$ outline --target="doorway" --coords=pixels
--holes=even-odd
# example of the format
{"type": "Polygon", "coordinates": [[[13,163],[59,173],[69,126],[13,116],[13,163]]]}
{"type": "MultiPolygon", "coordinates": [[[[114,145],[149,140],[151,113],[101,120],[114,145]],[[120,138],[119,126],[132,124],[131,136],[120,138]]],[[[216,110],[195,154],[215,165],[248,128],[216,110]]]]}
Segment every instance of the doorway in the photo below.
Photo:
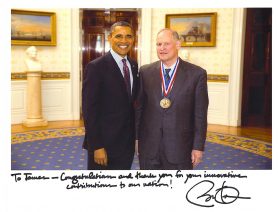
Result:
{"type": "Polygon", "coordinates": [[[271,127],[272,123],[272,47],[272,8],[247,8],[245,44],[244,57],[243,82],[242,103],[242,126],[250,126],[271,127]]]}

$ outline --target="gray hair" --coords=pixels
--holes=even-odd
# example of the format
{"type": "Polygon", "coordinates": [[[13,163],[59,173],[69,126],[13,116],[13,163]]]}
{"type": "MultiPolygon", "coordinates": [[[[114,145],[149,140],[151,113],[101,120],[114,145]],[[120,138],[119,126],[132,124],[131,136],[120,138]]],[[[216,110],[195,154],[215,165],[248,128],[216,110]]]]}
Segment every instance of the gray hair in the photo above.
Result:
{"type": "Polygon", "coordinates": [[[180,41],[180,37],[178,33],[174,30],[167,28],[163,28],[165,29],[161,29],[157,34],[157,37],[161,32],[166,31],[168,31],[172,33],[173,38],[178,41],[179,39],[180,41]]]}

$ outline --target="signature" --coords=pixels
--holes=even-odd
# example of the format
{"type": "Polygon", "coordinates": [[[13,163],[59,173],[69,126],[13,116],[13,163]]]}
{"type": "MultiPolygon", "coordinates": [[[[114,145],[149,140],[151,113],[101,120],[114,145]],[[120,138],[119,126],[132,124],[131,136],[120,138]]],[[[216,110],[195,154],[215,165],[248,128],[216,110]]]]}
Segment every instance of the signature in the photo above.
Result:
{"type": "Polygon", "coordinates": [[[214,187],[214,182],[207,180],[203,180],[194,185],[191,189],[189,189],[186,195],[186,200],[192,204],[202,207],[212,207],[216,206],[212,203],[212,200],[217,203],[222,204],[230,204],[234,202],[238,199],[251,199],[251,197],[246,197],[240,196],[240,193],[238,189],[234,187],[225,185],[226,181],[223,182],[222,187],[215,189],[215,192],[211,191],[214,187]]]}

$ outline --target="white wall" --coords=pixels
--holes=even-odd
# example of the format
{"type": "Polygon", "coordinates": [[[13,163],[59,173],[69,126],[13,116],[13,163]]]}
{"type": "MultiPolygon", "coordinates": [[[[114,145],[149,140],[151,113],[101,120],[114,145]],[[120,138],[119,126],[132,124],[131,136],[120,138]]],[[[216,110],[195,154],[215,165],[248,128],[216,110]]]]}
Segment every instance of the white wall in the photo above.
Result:
{"type": "MultiPolygon", "coordinates": [[[[69,105],[71,95],[70,80],[65,80],[57,82],[56,80],[42,80],[42,109],[43,117],[49,121],[54,120],[73,120],[72,108],[70,103],[69,105]]],[[[21,123],[26,117],[26,105],[27,93],[26,95],[27,88],[26,81],[16,81],[12,83],[12,87],[11,91],[12,95],[12,123],[21,123]]]]}
{"type": "Polygon", "coordinates": [[[228,125],[229,122],[228,117],[228,106],[229,102],[228,95],[228,83],[222,83],[208,82],[209,105],[208,112],[208,122],[209,124],[213,124],[228,125]]]}
{"type": "MultiPolygon", "coordinates": [[[[57,46],[38,46],[38,58],[42,64],[43,68],[43,72],[70,72],[70,78],[61,80],[60,79],[52,80],[42,80],[42,109],[43,115],[48,121],[63,120],[78,120],[80,117],[80,85],[79,81],[80,61],[80,46],[79,13],[79,9],[38,9],[35,11],[47,11],[56,13],[57,25],[57,46]]],[[[11,107],[11,120],[12,124],[22,123],[22,122],[26,117],[26,92],[27,80],[11,81],[11,98],[12,102],[11,107]]],[[[24,62],[26,46],[19,46],[13,45],[11,49],[11,73],[18,73],[25,72],[26,68],[24,62]]]]}

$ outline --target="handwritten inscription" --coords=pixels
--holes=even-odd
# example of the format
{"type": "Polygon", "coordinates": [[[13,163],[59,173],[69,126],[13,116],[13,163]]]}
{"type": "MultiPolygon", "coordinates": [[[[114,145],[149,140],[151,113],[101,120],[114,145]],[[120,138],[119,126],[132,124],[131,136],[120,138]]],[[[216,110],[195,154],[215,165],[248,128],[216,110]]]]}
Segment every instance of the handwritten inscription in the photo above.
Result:
{"type": "Polygon", "coordinates": [[[37,175],[31,172],[21,173],[16,173],[10,174],[16,183],[32,181],[59,181],[62,183],[66,183],[65,187],[67,190],[82,189],[128,189],[145,188],[168,189],[173,189],[177,182],[179,186],[184,184],[185,200],[189,203],[199,207],[213,207],[217,204],[222,204],[224,205],[231,204],[240,199],[243,200],[251,199],[251,198],[241,194],[240,189],[224,179],[231,179],[229,180],[247,178],[247,176],[231,172],[219,173],[212,173],[205,171],[202,173],[193,173],[185,172],[178,170],[175,172],[167,172],[137,171],[123,172],[119,174],[111,172],[105,172],[99,171],[71,174],[68,172],[61,172],[60,175],[52,176],[37,175]]]}
{"type": "MultiPolygon", "coordinates": [[[[41,176],[39,175],[35,176],[31,173],[23,173],[23,177],[25,181],[34,180],[49,180],[50,178],[45,176],[41,176]]],[[[17,173],[15,174],[11,174],[12,178],[13,176],[15,180],[15,182],[21,181],[22,178],[21,173],[17,173]]]]}

